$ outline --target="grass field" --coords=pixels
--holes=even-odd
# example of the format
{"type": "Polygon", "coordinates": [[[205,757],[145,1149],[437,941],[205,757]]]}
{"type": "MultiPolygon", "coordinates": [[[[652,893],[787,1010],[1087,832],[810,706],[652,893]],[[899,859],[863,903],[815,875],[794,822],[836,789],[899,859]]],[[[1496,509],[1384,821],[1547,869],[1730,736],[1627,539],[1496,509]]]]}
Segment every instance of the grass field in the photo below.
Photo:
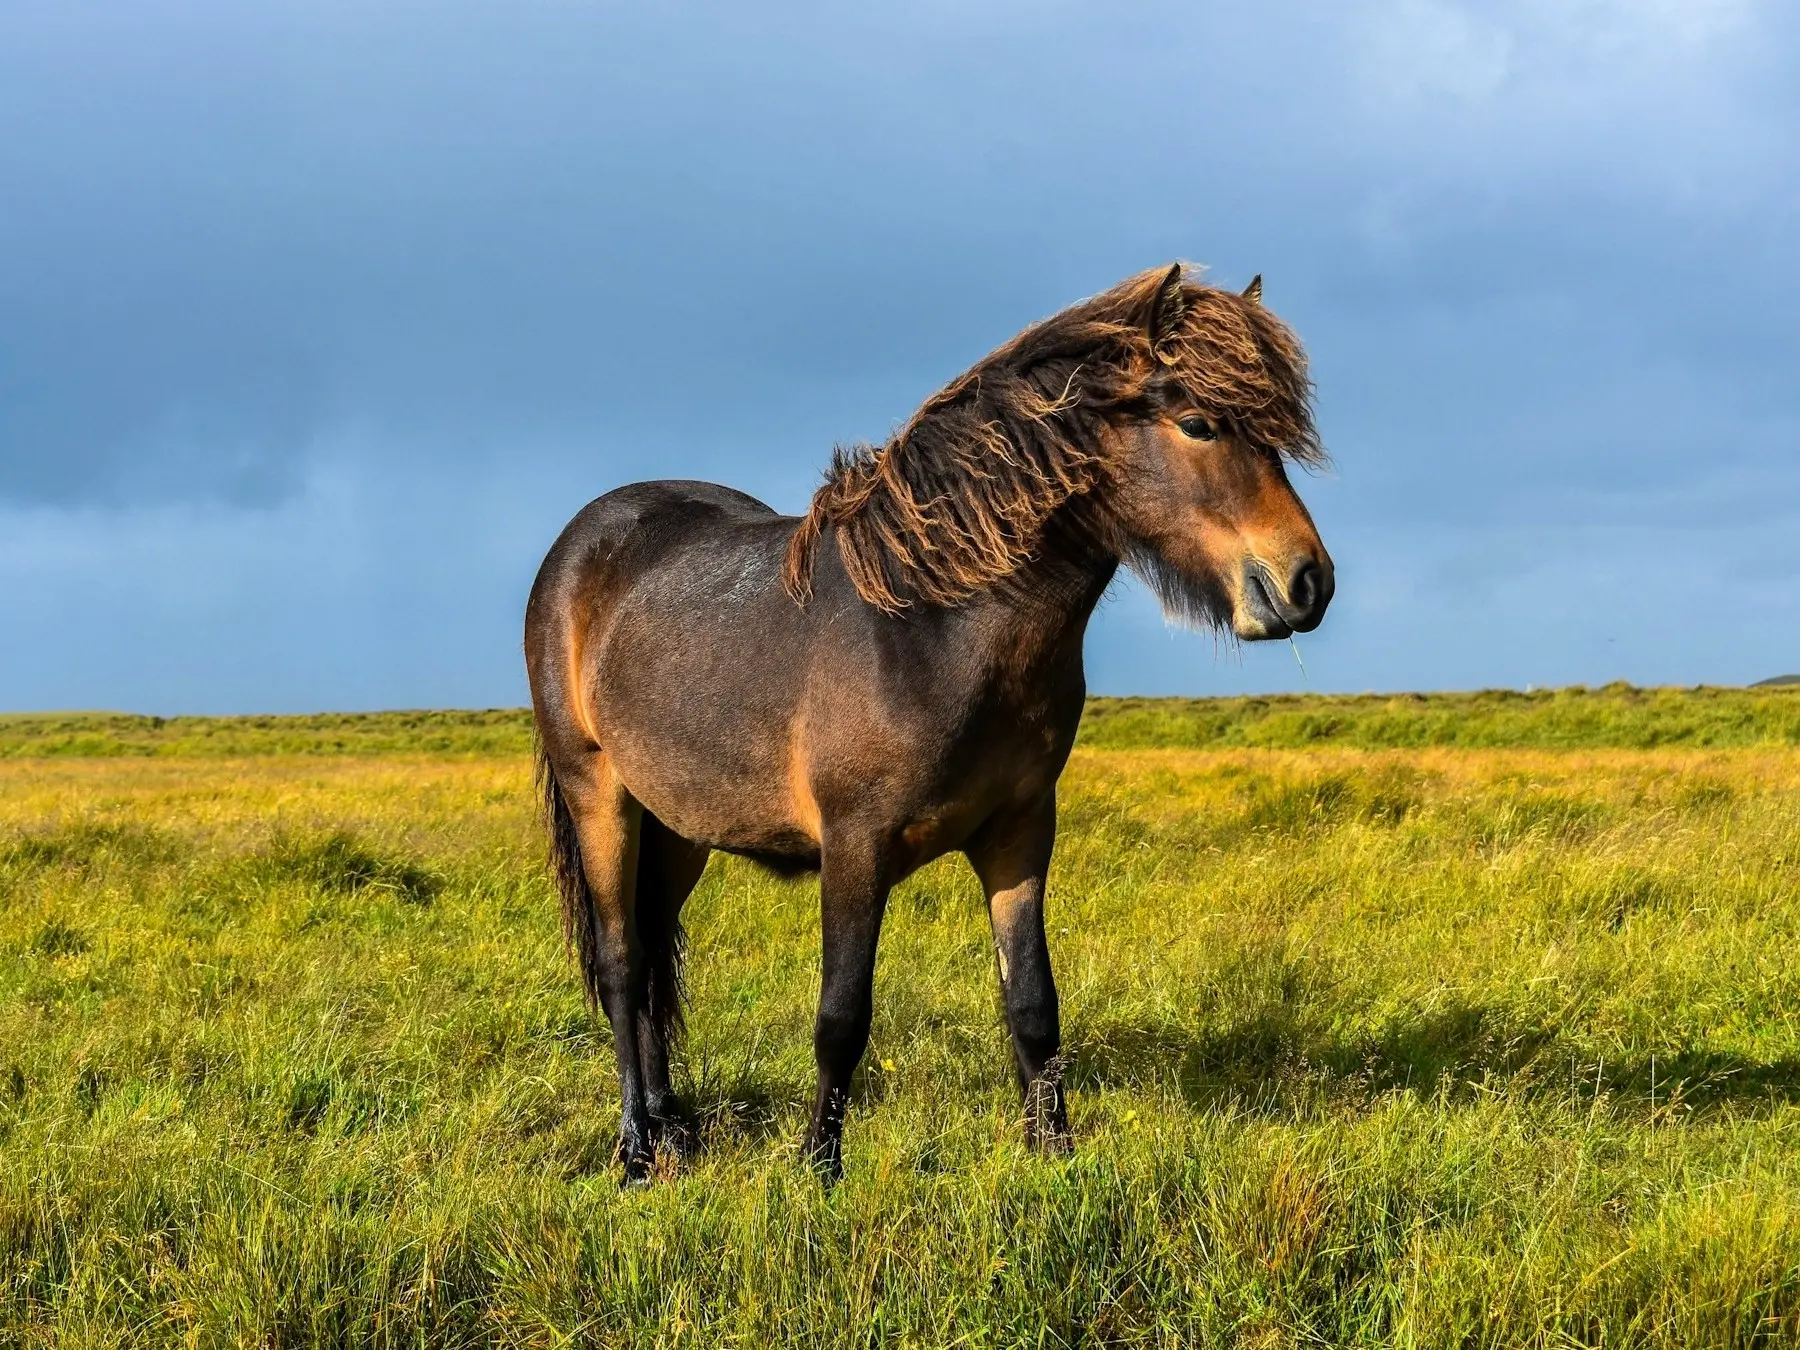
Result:
{"type": "Polygon", "coordinates": [[[817,967],[816,888],[716,858],[690,907],[692,1004],[682,1080],[707,1119],[705,1156],[662,1184],[627,1193],[608,1164],[617,1118],[610,1065],[564,958],[532,814],[526,725],[516,712],[295,719],[0,718],[0,1344],[1389,1345],[1789,1345],[1800,1342],[1800,690],[1606,691],[1526,695],[1096,703],[1066,779],[1051,915],[1079,1143],[1073,1160],[1044,1162],[1022,1150],[980,894],[960,861],[936,863],[897,892],[882,945],[874,1037],[847,1133],[847,1179],[828,1193],[800,1166],[817,967]]]}
{"type": "MultiPolygon", "coordinates": [[[[1604,688],[1421,695],[1288,695],[1210,699],[1091,698],[1079,737],[1083,747],[1101,749],[1347,748],[1370,749],[1447,747],[1524,749],[1800,747],[1800,690],[1793,688],[1642,689],[1615,684],[1604,688]]],[[[524,709],[269,717],[155,717],[108,713],[0,715],[0,757],[233,757],[251,755],[527,755],[531,745],[530,717],[524,709]]]]}

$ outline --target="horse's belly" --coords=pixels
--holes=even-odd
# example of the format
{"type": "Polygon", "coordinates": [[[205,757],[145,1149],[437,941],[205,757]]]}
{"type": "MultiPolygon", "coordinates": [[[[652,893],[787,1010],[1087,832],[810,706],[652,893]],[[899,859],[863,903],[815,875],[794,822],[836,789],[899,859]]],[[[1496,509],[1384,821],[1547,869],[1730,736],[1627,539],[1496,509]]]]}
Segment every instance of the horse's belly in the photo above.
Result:
{"type": "Polygon", "coordinates": [[[691,841],[731,851],[798,857],[818,853],[817,823],[795,809],[787,765],[769,756],[744,753],[750,747],[638,734],[623,734],[609,749],[620,777],[630,794],[674,832],[691,841]]]}
{"type": "Polygon", "coordinates": [[[729,852],[775,857],[816,858],[820,847],[818,838],[801,823],[770,802],[726,796],[709,799],[683,795],[669,797],[659,805],[654,799],[641,798],[645,807],[684,839],[729,852]]]}

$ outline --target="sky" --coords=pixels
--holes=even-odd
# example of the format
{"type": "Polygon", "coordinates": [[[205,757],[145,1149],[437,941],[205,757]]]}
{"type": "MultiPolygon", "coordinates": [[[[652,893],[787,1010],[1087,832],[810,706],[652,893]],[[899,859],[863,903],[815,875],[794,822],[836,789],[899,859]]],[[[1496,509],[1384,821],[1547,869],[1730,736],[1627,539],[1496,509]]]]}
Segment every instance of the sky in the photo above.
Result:
{"type": "Polygon", "coordinates": [[[835,444],[884,437],[929,393],[1026,324],[1143,268],[1185,258],[1229,286],[1263,273],[1266,300],[1308,343],[1331,470],[1297,480],[1339,569],[1337,598],[1321,630],[1289,644],[1242,645],[1168,626],[1135,580],[1114,587],[1089,631],[1088,682],[1098,693],[1215,693],[1750,682],[1800,665],[1800,10],[1778,0],[1343,0],[1336,4],[922,0],[904,5],[282,0],[10,0],[0,12],[0,709],[114,708],[161,713],[518,705],[526,700],[519,635],[524,596],[543,553],[569,516],[605,489],[651,476],[714,479],[799,511],[835,444]]]}

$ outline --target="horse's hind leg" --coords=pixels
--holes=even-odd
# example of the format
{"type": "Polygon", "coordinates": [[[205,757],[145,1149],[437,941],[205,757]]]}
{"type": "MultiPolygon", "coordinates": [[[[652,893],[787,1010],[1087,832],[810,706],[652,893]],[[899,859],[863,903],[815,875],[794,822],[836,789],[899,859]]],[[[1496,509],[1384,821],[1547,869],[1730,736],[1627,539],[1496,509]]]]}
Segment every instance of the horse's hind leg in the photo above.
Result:
{"type": "Polygon", "coordinates": [[[1071,1139],[1061,1075],[1059,1006],[1045,934],[1043,908],[1047,871],[1054,845],[1055,809],[1053,798],[1024,812],[994,819],[966,849],[987,895],[1006,1012],[1024,1099],[1027,1142],[1045,1152],[1068,1153],[1071,1139]]]}
{"type": "Polygon", "coordinates": [[[621,1098],[619,1152],[628,1182],[646,1178],[654,1161],[654,1146],[638,1034],[639,1013],[647,999],[647,970],[637,931],[635,900],[642,809],[625,789],[604,752],[586,751],[571,762],[556,764],[555,777],[577,837],[587,889],[585,912],[579,906],[571,917],[589,998],[599,1004],[612,1027],[621,1098]]]}
{"type": "Polygon", "coordinates": [[[705,869],[710,849],[677,835],[647,810],[641,816],[636,885],[637,932],[646,970],[647,997],[638,1010],[637,1035],[649,1117],[657,1140],[684,1156],[692,1152],[697,1141],[691,1116],[673,1091],[670,1079],[670,1046],[681,1027],[683,935],[680,910],[705,869]]]}

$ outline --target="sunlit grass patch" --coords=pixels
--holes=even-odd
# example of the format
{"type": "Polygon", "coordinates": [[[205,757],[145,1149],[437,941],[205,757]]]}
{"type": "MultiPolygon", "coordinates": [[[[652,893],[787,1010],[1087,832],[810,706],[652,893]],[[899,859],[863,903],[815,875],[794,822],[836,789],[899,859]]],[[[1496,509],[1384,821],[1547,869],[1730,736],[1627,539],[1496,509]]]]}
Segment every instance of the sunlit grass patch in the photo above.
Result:
{"type": "MultiPolygon", "coordinates": [[[[523,755],[19,758],[0,768],[0,1339],[53,1344],[654,1344],[1775,1345],[1800,1333],[1800,758],[1788,749],[1358,749],[1321,735],[1316,748],[1082,749],[1065,777],[1050,916],[1079,1149],[1063,1164],[1024,1151],[982,897],[961,860],[937,862],[896,889],[883,940],[873,1041],[851,1114],[846,1182],[827,1194],[796,1159],[809,1098],[819,919],[816,887],[715,858],[690,905],[692,1007],[679,1081],[701,1117],[706,1153],[644,1193],[621,1192],[610,1160],[618,1116],[610,1058],[562,952],[523,755]]],[[[217,738],[291,733],[217,726],[217,738]]]]}

